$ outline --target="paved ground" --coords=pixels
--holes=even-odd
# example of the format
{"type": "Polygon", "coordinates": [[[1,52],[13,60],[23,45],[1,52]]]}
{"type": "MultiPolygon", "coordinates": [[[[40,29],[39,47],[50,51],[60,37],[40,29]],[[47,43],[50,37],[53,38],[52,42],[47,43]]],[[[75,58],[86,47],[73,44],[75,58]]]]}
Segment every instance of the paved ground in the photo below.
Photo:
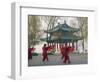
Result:
{"type": "MultiPolygon", "coordinates": [[[[62,58],[61,60],[61,55],[60,54],[50,55],[48,56],[49,60],[50,61],[46,62],[48,61],[42,62],[42,55],[41,54],[37,56],[33,56],[31,61],[30,59],[28,62],[28,66],[40,66],[53,65],[65,65],[63,62],[62,58]]],[[[88,62],[88,58],[87,54],[80,54],[82,55],[78,54],[70,54],[70,56],[71,64],[69,64],[65,63],[68,65],[81,64],[87,64],[88,62]]]]}

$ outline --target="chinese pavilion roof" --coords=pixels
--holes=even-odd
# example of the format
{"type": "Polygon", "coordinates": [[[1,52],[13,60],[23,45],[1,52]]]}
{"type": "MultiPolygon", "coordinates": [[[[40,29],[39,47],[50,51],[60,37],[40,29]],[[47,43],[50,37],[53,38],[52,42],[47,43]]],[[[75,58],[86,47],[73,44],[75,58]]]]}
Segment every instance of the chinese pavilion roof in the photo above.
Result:
{"type": "Polygon", "coordinates": [[[59,24],[55,27],[51,29],[47,30],[49,31],[44,31],[49,33],[56,32],[76,32],[80,30],[79,28],[73,28],[65,23],[63,24],[59,24]]]}
{"type": "Polygon", "coordinates": [[[40,40],[45,41],[46,41],[50,43],[53,43],[51,42],[56,43],[62,43],[71,42],[75,42],[82,39],[83,38],[75,35],[72,36],[68,37],[70,36],[66,36],[59,37],[55,38],[57,37],[53,38],[48,37],[48,41],[47,38],[43,38],[40,40]]]}
{"type": "Polygon", "coordinates": [[[75,42],[82,39],[81,37],[73,35],[73,36],[68,37],[70,36],[64,36],[56,38],[49,38],[48,36],[48,41],[46,41],[50,43],[53,42],[63,43],[66,42],[75,42]]]}
{"type": "Polygon", "coordinates": [[[80,29],[78,28],[73,28],[65,23],[63,24],[59,24],[55,27],[46,31],[45,32],[50,34],[49,38],[48,36],[44,39],[49,43],[53,43],[51,42],[60,43],[71,42],[75,42],[82,39],[80,36],[77,36],[73,33],[80,31],[80,29]]]}

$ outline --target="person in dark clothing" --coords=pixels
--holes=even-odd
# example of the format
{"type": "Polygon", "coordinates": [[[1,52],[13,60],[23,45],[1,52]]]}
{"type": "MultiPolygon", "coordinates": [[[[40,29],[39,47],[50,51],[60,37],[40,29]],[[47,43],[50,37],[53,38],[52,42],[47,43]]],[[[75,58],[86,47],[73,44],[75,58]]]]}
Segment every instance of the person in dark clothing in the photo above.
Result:
{"type": "Polygon", "coordinates": [[[33,48],[28,48],[28,59],[32,59],[32,51],[35,49],[33,48]]]}
{"type": "Polygon", "coordinates": [[[67,44],[66,42],[64,49],[64,59],[63,63],[66,63],[68,60],[68,63],[71,63],[69,56],[70,49],[69,48],[67,45],[67,44]]]}
{"type": "Polygon", "coordinates": [[[47,48],[45,43],[43,47],[42,46],[43,53],[42,54],[43,58],[42,62],[43,61],[47,60],[48,62],[48,56],[47,52],[48,50],[48,46],[47,48]]]}

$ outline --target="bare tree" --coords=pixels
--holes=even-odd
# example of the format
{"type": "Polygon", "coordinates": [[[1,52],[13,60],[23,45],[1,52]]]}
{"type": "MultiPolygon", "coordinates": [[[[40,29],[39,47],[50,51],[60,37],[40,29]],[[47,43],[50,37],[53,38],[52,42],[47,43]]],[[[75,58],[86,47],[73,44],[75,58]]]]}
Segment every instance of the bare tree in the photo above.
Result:
{"type": "MultiPolygon", "coordinates": [[[[57,22],[59,18],[60,20],[60,17],[56,16],[42,16],[43,21],[45,22],[47,27],[47,31],[50,29],[54,28],[54,27],[57,22]]],[[[47,34],[47,41],[48,39],[48,32],[47,34]]]]}
{"type": "Polygon", "coordinates": [[[40,18],[39,16],[35,16],[29,15],[28,18],[28,44],[29,48],[31,45],[35,45],[36,44],[39,37],[40,37],[38,33],[39,33],[40,29],[40,23],[41,25],[40,18]]]}
{"type": "Polygon", "coordinates": [[[80,29],[80,33],[82,38],[82,42],[83,52],[84,50],[84,42],[87,41],[88,36],[87,38],[88,34],[88,18],[86,17],[77,17],[78,23],[80,29]]]}
{"type": "Polygon", "coordinates": [[[60,17],[56,16],[42,16],[43,21],[46,23],[48,29],[49,29],[53,28],[55,24],[58,20],[60,17]]]}

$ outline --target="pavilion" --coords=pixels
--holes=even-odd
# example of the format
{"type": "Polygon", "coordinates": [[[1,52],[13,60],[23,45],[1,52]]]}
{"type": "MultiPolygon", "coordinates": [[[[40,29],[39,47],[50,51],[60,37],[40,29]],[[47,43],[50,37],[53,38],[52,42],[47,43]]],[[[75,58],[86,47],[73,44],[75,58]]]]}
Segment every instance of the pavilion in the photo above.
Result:
{"type": "Polygon", "coordinates": [[[59,24],[51,29],[45,31],[45,33],[47,33],[46,41],[48,44],[49,45],[54,45],[55,43],[57,51],[59,48],[59,46],[63,45],[64,43],[68,43],[68,45],[76,47],[75,49],[76,51],[78,46],[77,45],[78,41],[82,39],[81,37],[75,34],[76,33],[80,31],[80,29],[78,28],[73,28],[66,23],[66,22],[65,20],[63,24],[57,23],[59,24]]]}

